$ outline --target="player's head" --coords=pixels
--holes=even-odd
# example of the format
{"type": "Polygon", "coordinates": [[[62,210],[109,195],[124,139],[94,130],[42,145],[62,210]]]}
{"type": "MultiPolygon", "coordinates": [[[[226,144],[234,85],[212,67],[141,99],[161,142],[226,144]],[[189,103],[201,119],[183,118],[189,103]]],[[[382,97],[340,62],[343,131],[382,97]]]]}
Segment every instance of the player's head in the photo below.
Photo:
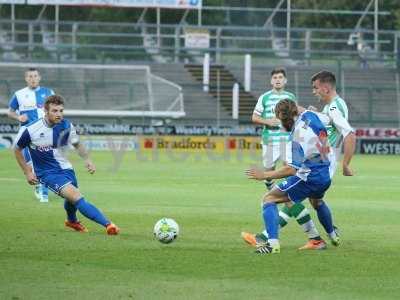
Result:
{"type": "Polygon", "coordinates": [[[329,102],[336,93],[336,80],[335,76],[332,72],[326,71],[320,71],[312,76],[311,81],[313,90],[313,94],[316,96],[325,103],[329,102]]]}
{"type": "Polygon", "coordinates": [[[283,99],[278,102],[275,107],[275,114],[278,119],[281,120],[282,125],[287,131],[291,131],[295,122],[295,120],[298,115],[298,110],[297,106],[295,102],[289,99],[283,99]]]}
{"type": "Polygon", "coordinates": [[[50,124],[55,124],[59,123],[63,120],[64,108],[64,98],[59,95],[52,95],[48,97],[47,96],[44,106],[45,116],[47,120],[50,124]]]}
{"type": "Polygon", "coordinates": [[[285,88],[286,82],[287,84],[286,74],[285,70],[282,68],[276,68],[271,71],[271,80],[270,82],[273,89],[279,91],[285,88]]]}
{"type": "Polygon", "coordinates": [[[32,89],[36,89],[39,85],[41,78],[39,72],[36,68],[30,68],[25,71],[25,80],[27,84],[28,87],[32,89]]]}

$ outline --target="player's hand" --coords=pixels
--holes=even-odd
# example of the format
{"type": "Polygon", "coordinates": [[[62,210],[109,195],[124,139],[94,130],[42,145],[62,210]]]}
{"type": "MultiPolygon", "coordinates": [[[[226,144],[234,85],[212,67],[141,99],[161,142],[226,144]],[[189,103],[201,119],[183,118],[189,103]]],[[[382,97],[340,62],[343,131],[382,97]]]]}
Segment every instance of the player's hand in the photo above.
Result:
{"type": "Polygon", "coordinates": [[[350,167],[347,165],[343,165],[343,176],[353,176],[354,174],[350,167]]]}
{"type": "Polygon", "coordinates": [[[265,172],[262,170],[255,168],[251,168],[245,171],[246,176],[250,179],[258,180],[262,180],[266,179],[265,176],[265,172]]]}
{"type": "Polygon", "coordinates": [[[28,119],[27,115],[25,114],[21,114],[23,115],[18,116],[18,121],[22,123],[27,121],[28,119]]]}
{"type": "Polygon", "coordinates": [[[280,126],[281,123],[279,119],[275,118],[271,118],[273,119],[268,119],[267,122],[268,124],[267,125],[272,127],[276,127],[280,126]]]}
{"type": "Polygon", "coordinates": [[[307,109],[311,111],[317,112],[318,110],[316,107],[312,106],[308,106],[308,108],[307,109]]]}
{"type": "Polygon", "coordinates": [[[36,176],[32,171],[28,171],[25,175],[27,180],[30,185],[35,185],[39,183],[39,182],[36,176]]]}
{"type": "Polygon", "coordinates": [[[88,160],[87,160],[85,164],[85,165],[87,169],[90,174],[94,174],[96,170],[96,168],[92,161],[88,160]]]}

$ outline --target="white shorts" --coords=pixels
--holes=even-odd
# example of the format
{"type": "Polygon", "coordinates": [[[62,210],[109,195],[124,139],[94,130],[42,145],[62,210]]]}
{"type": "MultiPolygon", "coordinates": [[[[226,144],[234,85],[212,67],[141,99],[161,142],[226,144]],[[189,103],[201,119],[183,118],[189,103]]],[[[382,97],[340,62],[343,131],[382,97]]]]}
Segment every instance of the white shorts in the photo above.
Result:
{"type": "Polygon", "coordinates": [[[264,168],[269,169],[274,168],[276,164],[276,163],[279,159],[282,161],[286,162],[286,153],[287,149],[286,147],[287,143],[282,142],[284,143],[268,143],[267,145],[263,144],[262,145],[262,159],[264,168]]]}
{"type": "Polygon", "coordinates": [[[330,175],[331,180],[335,174],[338,164],[339,159],[340,161],[341,152],[341,148],[331,148],[331,150],[328,155],[328,158],[330,162],[330,163],[329,171],[330,175]]]}

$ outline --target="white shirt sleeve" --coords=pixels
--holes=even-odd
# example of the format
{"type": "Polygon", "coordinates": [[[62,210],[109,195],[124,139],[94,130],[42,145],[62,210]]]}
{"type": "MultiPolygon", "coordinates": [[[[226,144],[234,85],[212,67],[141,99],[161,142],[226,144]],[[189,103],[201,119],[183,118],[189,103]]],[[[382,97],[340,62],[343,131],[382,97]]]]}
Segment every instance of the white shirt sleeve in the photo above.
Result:
{"type": "Polygon", "coordinates": [[[262,101],[263,99],[263,95],[261,95],[258,99],[257,103],[254,109],[253,114],[257,114],[255,115],[261,116],[264,111],[264,109],[262,101]]]}
{"type": "Polygon", "coordinates": [[[13,149],[18,149],[16,148],[22,149],[26,147],[30,142],[30,137],[29,132],[28,132],[26,127],[25,126],[21,126],[13,143],[12,148],[13,149]]]}
{"type": "Polygon", "coordinates": [[[332,123],[343,137],[345,138],[349,133],[354,132],[354,130],[350,125],[348,121],[343,117],[336,107],[331,107],[328,112],[328,116],[329,116],[332,122],[332,123]]]}
{"type": "Polygon", "coordinates": [[[70,130],[68,143],[73,145],[79,143],[79,136],[76,131],[75,127],[71,124],[71,128],[70,130]]]}

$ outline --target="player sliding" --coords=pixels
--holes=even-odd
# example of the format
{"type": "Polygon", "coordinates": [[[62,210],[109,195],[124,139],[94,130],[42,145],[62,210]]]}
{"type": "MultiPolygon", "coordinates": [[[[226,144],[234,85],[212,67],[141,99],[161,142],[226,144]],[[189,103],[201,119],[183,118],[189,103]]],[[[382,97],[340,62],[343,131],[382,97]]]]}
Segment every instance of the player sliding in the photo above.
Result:
{"type": "Polygon", "coordinates": [[[58,95],[52,95],[47,98],[44,105],[45,116],[37,121],[26,126],[21,126],[14,145],[15,158],[24,173],[29,184],[33,185],[40,182],[48,187],[64,199],[64,206],[67,216],[65,226],[69,227],[79,232],[85,232],[89,231],[78,221],[76,213],[77,209],[84,216],[105,227],[108,235],[115,235],[119,233],[119,228],[107,219],[100,210],[85,200],[85,199],[80,193],[74,171],[71,164],[64,155],[64,151],[71,143],[77,151],[80,157],[85,160],[86,167],[91,175],[96,169],[83,145],[79,142],[79,138],[72,124],[67,120],[63,118],[64,110],[64,101],[62,97],[58,95]],[[23,148],[28,148],[31,156],[35,174],[25,161],[22,152],[23,148]]]}
{"type": "MultiPolygon", "coordinates": [[[[275,110],[276,116],[281,122],[283,127],[290,133],[288,147],[291,151],[287,156],[288,160],[286,165],[275,171],[264,171],[253,168],[246,171],[246,175],[251,179],[262,180],[268,180],[286,178],[263,197],[263,217],[266,230],[268,235],[268,241],[258,241],[256,245],[256,253],[263,254],[280,252],[279,236],[279,217],[277,203],[291,203],[295,208],[295,204],[300,202],[307,198],[322,199],[331,182],[329,171],[330,164],[327,155],[330,150],[327,140],[327,131],[323,123],[315,112],[307,111],[299,113],[297,106],[292,100],[284,99],[277,104],[275,110]]],[[[315,227],[310,218],[307,218],[307,224],[309,231],[313,231],[315,227]]],[[[306,218],[306,216],[298,216],[296,217],[306,218]]]]}

